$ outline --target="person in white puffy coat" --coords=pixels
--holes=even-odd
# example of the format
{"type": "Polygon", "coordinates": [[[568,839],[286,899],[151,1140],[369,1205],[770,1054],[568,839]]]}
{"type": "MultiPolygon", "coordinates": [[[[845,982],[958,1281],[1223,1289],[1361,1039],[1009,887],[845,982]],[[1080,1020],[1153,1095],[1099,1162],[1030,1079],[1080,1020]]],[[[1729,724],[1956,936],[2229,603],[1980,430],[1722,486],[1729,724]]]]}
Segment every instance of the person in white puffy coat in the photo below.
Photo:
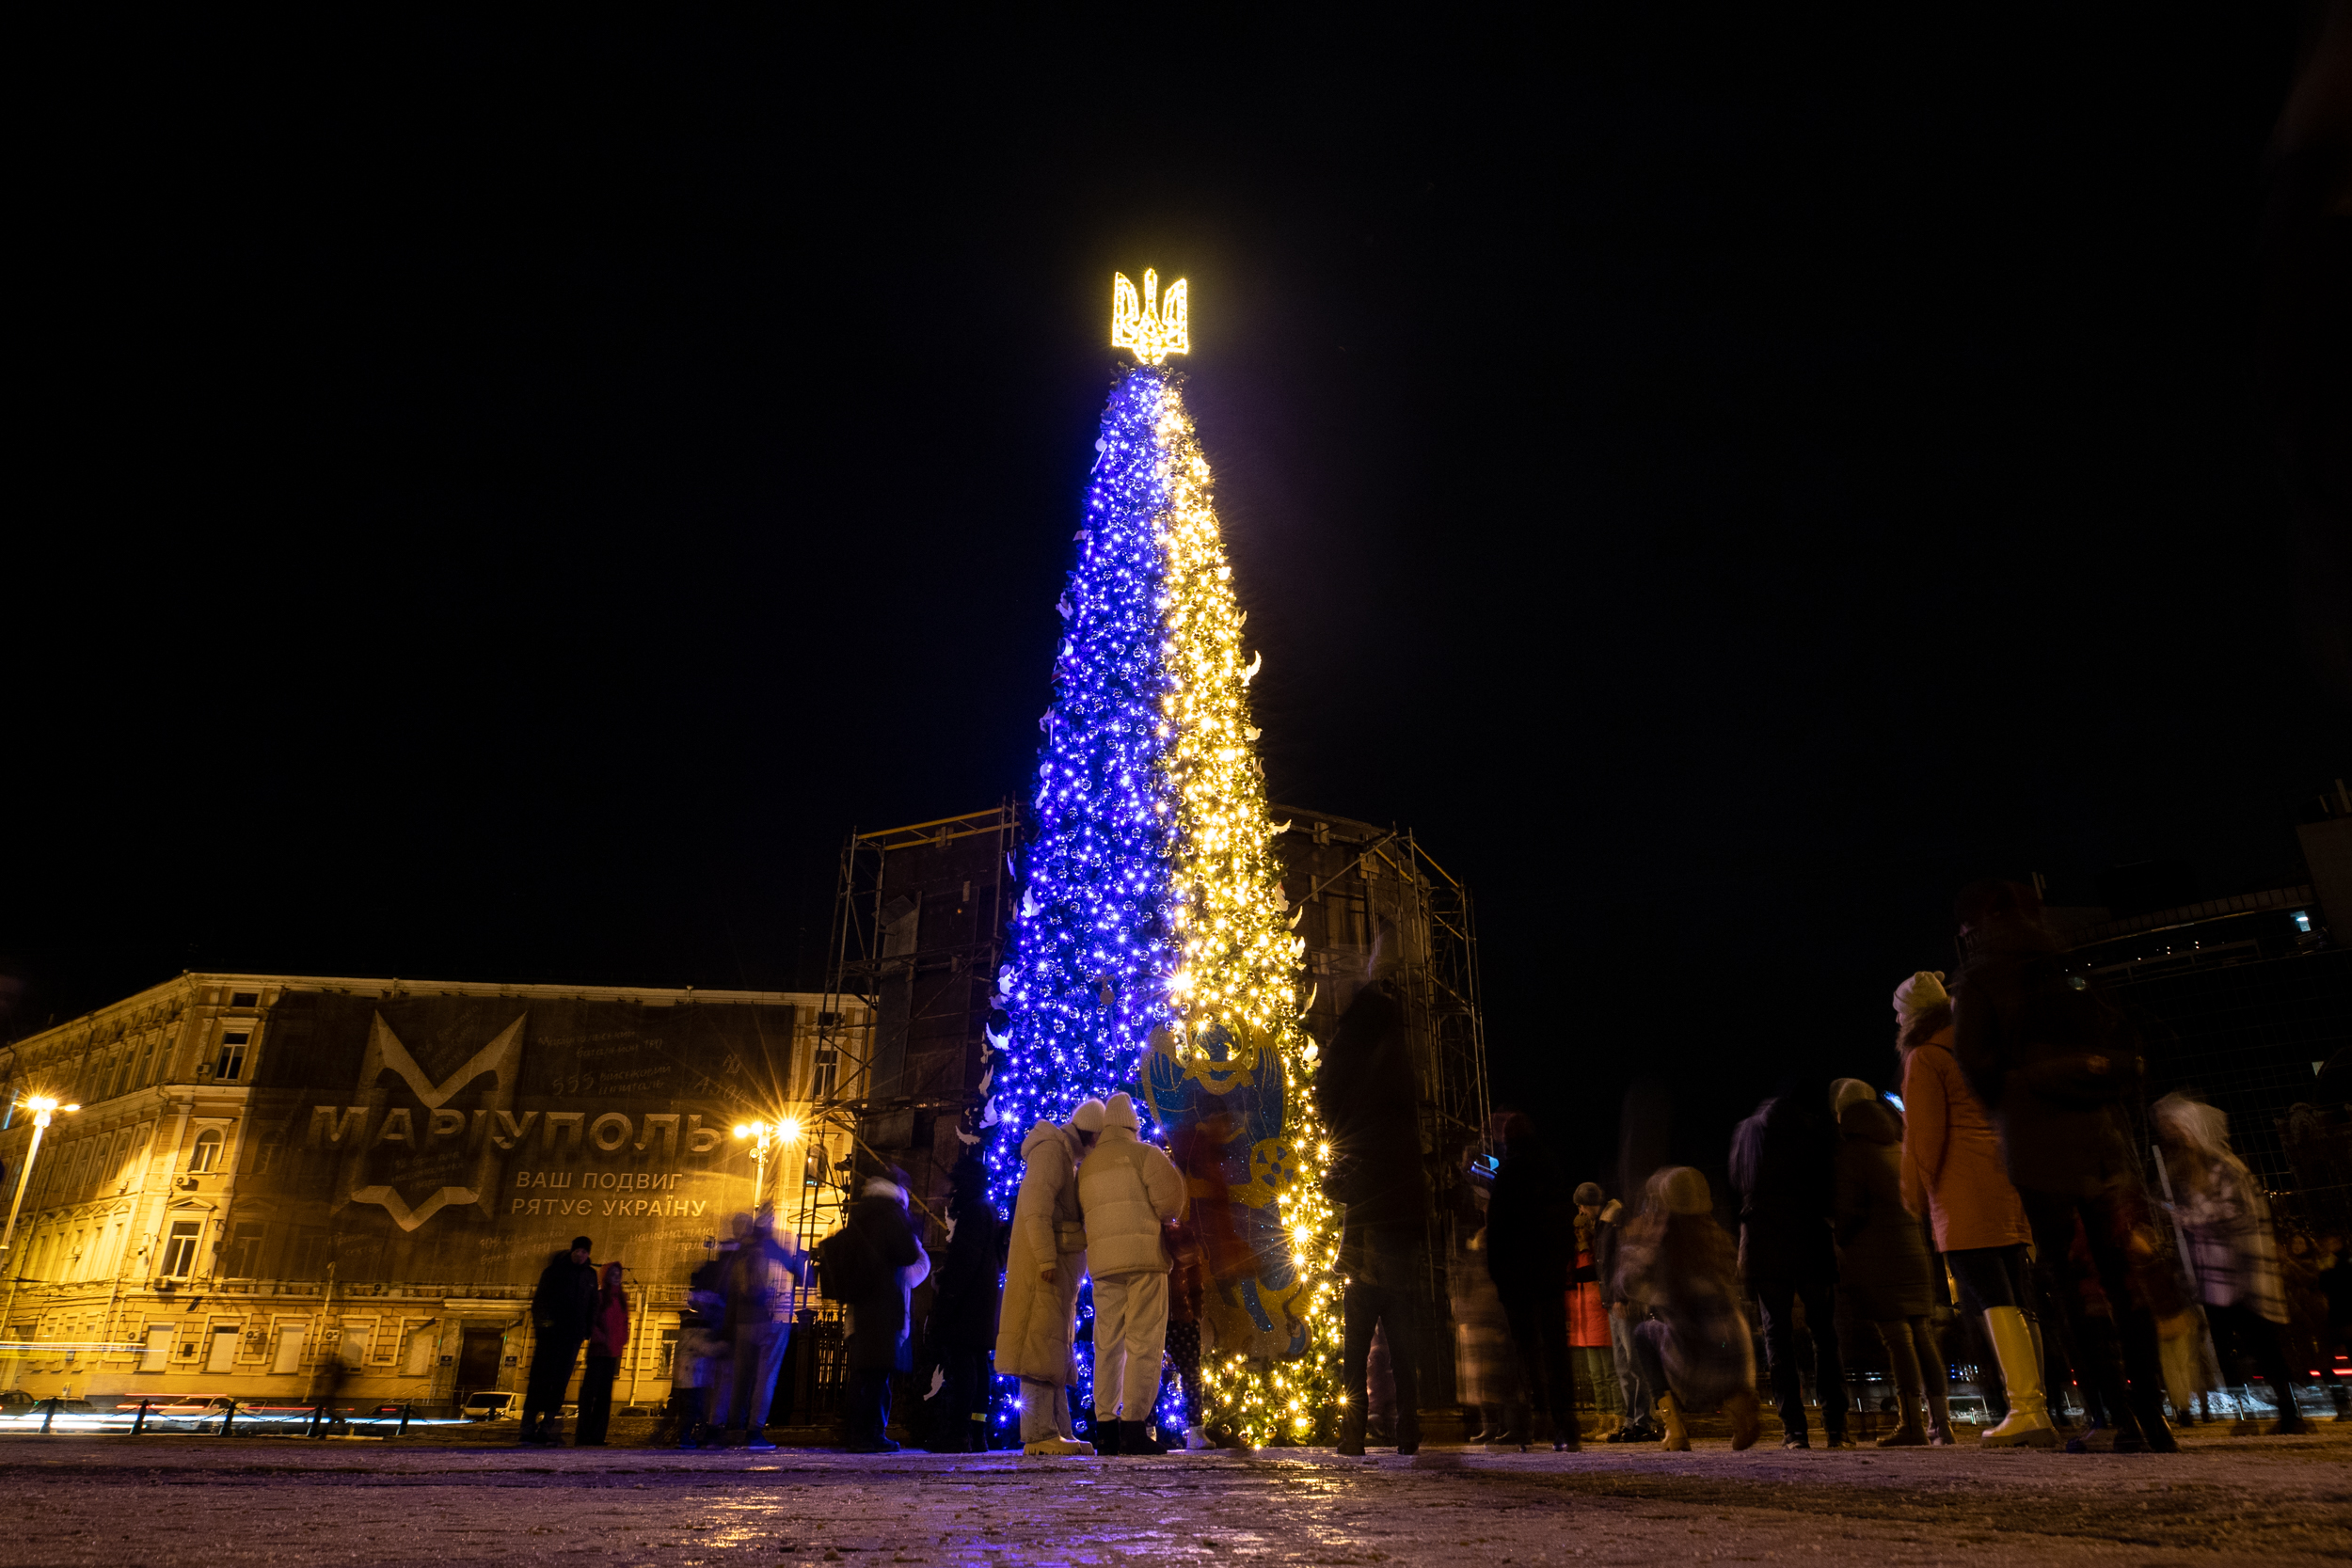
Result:
{"type": "Polygon", "coordinates": [[[1168,1323],[1169,1258],[1162,1243],[1162,1223],[1183,1217],[1186,1205],[1184,1178],[1163,1149],[1139,1140],[1139,1122],[1130,1096],[1120,1092],[1105,1101],[1102,1136],[1078,1168],[1078,1189],[1094,1286],[1094,1395],[1100,1452],[1152,1455],[1167,1449],[1148,1433],[1158,1391],[1168,1323]]]}
{"type": "Polygon", "coordinates": [[[1076,1299],[1089,1264],[1078,1202],[1077,1164],[1101,1127],[1104,1108],[1098,1100],[1083,1101],[1067,1126],[1041,1120],[1023,1141],[1024,1174],[1012,1219],[993,1365],[995,1374],[1021,1379],[1023,1451],[1045,1455],[1081,1455],[1093,1450],[1075,1437],[1065,1390],[1076,1383],[1073,1347],[1076,1299]]]}

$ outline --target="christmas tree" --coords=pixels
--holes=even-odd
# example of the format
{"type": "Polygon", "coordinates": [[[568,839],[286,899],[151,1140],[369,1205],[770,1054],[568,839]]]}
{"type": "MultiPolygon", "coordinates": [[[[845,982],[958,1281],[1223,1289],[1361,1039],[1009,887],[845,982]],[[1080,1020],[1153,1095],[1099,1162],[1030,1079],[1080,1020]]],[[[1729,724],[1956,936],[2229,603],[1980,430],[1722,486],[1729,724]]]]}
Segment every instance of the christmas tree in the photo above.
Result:
{"type": "Polygon", "coordinates": [[[1009,1030],[993,1037],[993,1119],[1011,1132],[993,1148],[998,1196],[1009,1204],[1019,1179],[1018,1133],[1039,1118],[1065,1119],[1083,1100],[1128,1090],[1150,1118],[1150,1137],[1185,1132],[1221,1173],[1230,1196],[1195,1216],[1211,1229],[1204,1376],[1216,1423],[1253,1442],[1306,1440],[1336,1402],[1338,1339],[1335,1216],[1318,1188],[1327,1148],[1313,1123],[1309,1089],[1316,1049],[1299,1027],[1300,942],[1279,875],[1247,691],[1261,660],[1244,661],[1240,611],[1212,501],[1211,475],[1166,355],[1187,351],[1187,285],[1178,280],[1162,302],[1150,271],[1140,296],[1123,275],[1114,284],[1114,344],[1133,351],[1104,410],[1074,566],[1057,608],[1065,621],[1042,747],[1013,957],[998,978],[1009,1030]]]}

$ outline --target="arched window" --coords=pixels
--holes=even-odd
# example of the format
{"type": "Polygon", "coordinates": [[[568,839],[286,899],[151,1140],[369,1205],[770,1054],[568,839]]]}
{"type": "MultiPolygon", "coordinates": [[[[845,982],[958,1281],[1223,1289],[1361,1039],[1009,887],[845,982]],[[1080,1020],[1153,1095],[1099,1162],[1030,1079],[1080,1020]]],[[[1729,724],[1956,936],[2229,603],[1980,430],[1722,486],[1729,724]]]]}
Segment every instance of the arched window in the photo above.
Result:
{"type": "Polygon", "coordinates": [[[199,1133],[195,1142],[188,1168],[191,1173],[211,1172],[217,1167],[223,1149],[223,1135],[218,1130],[209,1129],[199,1133]]]}

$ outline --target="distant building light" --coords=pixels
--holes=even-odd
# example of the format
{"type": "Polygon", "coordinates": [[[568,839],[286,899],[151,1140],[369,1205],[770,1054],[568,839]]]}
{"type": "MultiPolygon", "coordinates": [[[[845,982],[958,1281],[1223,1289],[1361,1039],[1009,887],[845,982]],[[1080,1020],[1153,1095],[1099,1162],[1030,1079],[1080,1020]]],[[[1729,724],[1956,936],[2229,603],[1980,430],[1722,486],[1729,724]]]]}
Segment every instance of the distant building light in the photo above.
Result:
{"type": "Polygon", "coordinates": [[[2312,930],[2312,925],[2309,913],[2305,911],[2296,911],[2292,916],[2299,932],[2308,933],[2312,930]]]}

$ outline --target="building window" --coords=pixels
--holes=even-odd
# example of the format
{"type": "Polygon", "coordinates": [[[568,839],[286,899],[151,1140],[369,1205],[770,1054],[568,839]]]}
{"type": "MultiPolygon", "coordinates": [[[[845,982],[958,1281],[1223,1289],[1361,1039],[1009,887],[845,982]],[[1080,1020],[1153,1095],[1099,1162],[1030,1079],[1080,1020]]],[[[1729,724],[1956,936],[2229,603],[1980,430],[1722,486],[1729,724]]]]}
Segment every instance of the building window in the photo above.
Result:
{"type": "Polygon", "coordinates": [[[151,1082],[151,1076],[157,1047],[156,1039],[150,1037],[141,1050],[137,1068],[128,1087],[142,1087],[151,1082]]]}
{"type": "Polygon", "coordinates": [[[834,1094],[839,1053],[833,1047],[819,1047],[814,1053],[814,1064],[812,1076],[811,1098],[819,1101],[830,1100],[834,1094]]]}
{"type": "Polygon", "coordinates": [[[119,1091],[123,1070],[133,1055],[128,1049],[115,1053],[109,1058],[103,1090],[103,1098],[111,1100],[119,1091]]]}
{"type": "Polygon", "coordinates": [[[251,991],[241,991],[231,993],[230,1006],[239,1008],[249,1008],[257,1006],[259,1002],[259,993],[251,991]]]}
{"type": "Polygon", "coordinates": [[[259,1276],[265,1226],[261,1222],[246,1221],[237,1223],[229,1250],[228,1276],[234,1278],[252,1278],[259,1276]]]}
{"type": "Polygon", "coordinates": [[[172,1223],[163,1254],[161,1273],[166,1277],[184,1279],[192,1273],[200,1232],[200,1221],[178,1221],[172,1223]]]}
{"type": "Polygon", "coordinates": [[[188,1167],[191,1174],[208,1173],[216,1169],[222,1153],[224,1141],[222,1133],[217,1129],[208,1129],[199,1133],[195,1142],[188,1167]]]}
{"type": "Polygon", "coordinates": [[[222,1034],[215,1066],[215,1078],[219,1081],[233,1081],[240,1078],[250,1036],[248,1031],[234,1031],[222,1034]]]}

